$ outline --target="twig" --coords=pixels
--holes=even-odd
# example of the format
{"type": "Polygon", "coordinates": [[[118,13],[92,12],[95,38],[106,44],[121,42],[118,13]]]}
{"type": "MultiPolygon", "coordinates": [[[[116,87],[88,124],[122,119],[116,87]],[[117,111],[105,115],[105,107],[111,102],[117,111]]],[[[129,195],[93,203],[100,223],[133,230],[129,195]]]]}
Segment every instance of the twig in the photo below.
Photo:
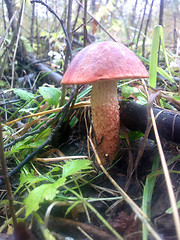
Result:
{"type": "Polygon", "coordinates": [[[10,28],[13,21],[15,17],[17,12],[14,12],[14,13],[11,19],[10,20],[10,21],[7,27],[3,36],[1,37],[0,42],[0,51],[6,39],[6,36],[9,30],[9,28],[10,28]]]}
{"type": "Polygon", "coordinates": [[[19,42],[20,38],[20,34],[23,20],[24,9],[25,5],[25,0],[22,2],[21,12],[20,19],[19,28],[18,30],[16,43],[13,57],[12,62],[12,77],[11,84],[11,88],[13,88],[14,79],[15,63],[15,59],[16,55],[19,42]]]}
{"type": "MultiPolygon", "coordinates": [[[[76,26],[79,15],[81,7],[82,6],[78,5],[77,14],[75,19],[74,22],[72,29],[72,33],[74,31],[76,26]]],[[[82,2],[82,0],[81,0],[81,4],[82,2]]]]}
{"type": "MultiPolygon", "coordinates": [[[[32,118],[33,117],[42,116],[44,115],[53,113],[61,111],[64,108],[62,107],[54,109],[53,109],[42,112],[37,113],[21,117],[17,119],[13,120],[9,122],[7,122],[3,125],[10,125],[15,123],[16,122],[20,121],[24,119],[32,118]]],[[[82,107],[88,107],[90,106],[90,102],[86,101],[84,101],[74,104],[74,109],[82,107]]]]}
{"type": "MultiPolygon", "coordinates": [[[[67,26],[67,34],[70,44],[71,42],[72,36],[71,29],[71,25],[72,9],[72,2],[74,1],[70,0],[68,2],[68,9],[67,26]]],[[[70,48],[66,48],[65,54],[64,67],[63,71],[65,74],[66,69],[68,68],[69,58],[70,54],[71,54],[70,62],[72,59],[72,53],[70,53],[69,49],[70,48]]],[[[60,106],[64,105],[66,93],[66,85],[62,85],[61,93],[60,106]]]]}
{"type": "Polygon", "coordinates": [[[150,20],[152,12],[154,1],[155,0],[152,0],[150,7],[150,8],[148,16],[146,23],[145,29],[144,32],[143,42],[142,47],[142,55],[144,58],[145,52],[145,43],[147,35],[147,32],[150,20]]]}
{"type": "Polygon", "coordinates": [[[84,3],[84,16],[83,20],[84,24],[84,47],[86,47],[87,43],[87,26],[86,28],[87,20],[87,4],[88,0],[85,0],[84,3]]]}
{"type": "MultiPolygon", "coordinates": [[[[103,30],[112,40],[116,42],[116,41],[108,32],[97,20],[92,14],[87,11],[88,15],[90,15],[96,22],[103,30]]],[[[84,7],[81,2],[78,1],[80,0],[76,0],[76,1],[84,10],[84,7]]]]}
{"type": "Polygon", "coordinates": [[[56,17],[59,21],[63,30],[64,34],[66,38],[66,40],[68,47],[70,55],[70,60],[72,60],[72,53],[71,46],[67,32],[64,25],[64,21],[60,18],[59,17],[50,6],[45,3],[41,0],[31,0],[31,3],[39,3],[45,6],[52,14],[56,16],[56,17]]]}
{"type": "Polygon", "coordinates": [[[147,125],[144,136],[141,146],[136,159],[135,164],[136,178],[137,180],[137,169],[139,161],[141,158],[145,149],[146,144],[146,140],[147,140],[152,126],[150,116],[150,109],[152,109],[152,106],[153,102],[155,99],[160,93],[159,91],[154,94],[150,96],[152,97],[150,98],[149,99],[147,109],[147,125]]]}
{"type": "Polygon", "coordinates": [[[9,206],[13,221],[15,229],[17,226],[17,220],[15,215],[15,211],[13,201],[13,196],[10,183],[9,180],[7,172],[5,156],[4,157],[3,142],[2,128],[1,121],[1,116],[0,119],[0,153],[1,165],[4,178],[4,180],[7,190],[9,202],[9,206]]]}
{"type": "Polygon", "coordinates": [[[145,15],[146,11],[147,3],[148,5],[148,0],[146,0],[144,8],[144,10],[141,22],[139,32],[137,38],[136,46],[135,51],[137,51],[139,39],[140,37],[143,25],[145,15]]]}

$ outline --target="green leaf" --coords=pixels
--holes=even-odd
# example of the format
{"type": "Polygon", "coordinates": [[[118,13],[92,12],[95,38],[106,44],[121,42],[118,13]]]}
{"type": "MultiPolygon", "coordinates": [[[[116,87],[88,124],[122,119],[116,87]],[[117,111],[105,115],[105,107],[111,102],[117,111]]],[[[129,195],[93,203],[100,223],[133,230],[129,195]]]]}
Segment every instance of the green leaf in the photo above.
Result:
{"type": "Polygon", "coordinates": [[[73,117],[69,123],[71,128],[73,128],[75,125],[79,120],[76,116],[73,116],[73,117]]]}
{"type": "Polygon", "coordinates": [[[20,99],[22,99],[28,101],[29,101],[35,98],[34,94],[31,93],[27,91],[21,89],[17,89],[13,91],[15,92],[14,93],[20,97],[20,99]]]}
{"type": "MultiPolygon", "coordinates": [[[[20,109],[19,112],[28,113],[30,113],[36,110],[38,108],[32,108],[28,107],[28,109],[24,108],[20,109]]],[[[28,106],[30,105],[26,105],[26,107],[28,106]]]]}
{"type": "Polygon", "coordinates": [[[26,174],[23,172],[21,173],[20,178],[20,183],[16,191],[15,190],[15,194],[25,185],[23,184],[28,184],[28,186],[30,186],[41,181],[46,181],[47,179],[47,178],[41,175],[38,176],[38,177],[34,175],[34,171],[31,172],[33,173],[26,174]]]}
{"type": "Polygon", "coordinates": [[[59,102],[59,99],[61,95],[61,91],[57,88],[49,87],[40,87],[39,90],[40,93],[47,102],[48,102],[49,106],[54,105],[55,105],[56,108],[59,102]]]}
{"type": "Polygon", "coordinates": [[[18,151],[24,149],[28,148],[28,144],[30,141],[29,140],[33,137],[30,136],[21,141],[17,143],[13,146],[12,146],[11,150],[11,154],[13,153],[20,152],[18,151]]]}
{"type": "Polygon", "coordinates": [[[144,136],[144,134],[140,132],[136,131],[130,131],[129,136],[130,141],[133,142],[138,139],[144,136]]]}
{"type": "Polygon", "coordinates": [[[180,101],[180,96],[173,96],[173,100],[174,98],[175,100],[180,101]]]}
{"type": "Polygon", "coordinates": [[[131,94],[136,95],[140,93],[140,90],[139,89],[135,87],[132,87],[125,85],[123,86],[122,87],[122,96],[126,98],[130,96],[131,94]]]}
{"type": "Polygon", "coordinates": [[[43,200],[53,200],[56,195],[58,192],[57,188],[61,186],[65,183],[66,178],[59,178],[55,183],[49,184],[44,184],[38,187],[37,187],[30,192],[28,196],[25,200],[26,208],[26,217],[28,217],[33,211],[37,211],[39,208],[39,204],[43,202],[45,201],[43,200]]]}
{"type": "MultiPolygon", "coordinates": [[[[175,78],[170,77],[172,76],[170,75],[163,69],[159,67],[157,67],[157,70],[159,74],[160,74],[166,79],[172,83],[176,83],[174,79],[175,78]]],[[[149,65],[150,65],[150,61],[147,59],[146,59],[143,57],[137,54],[136,54],[139,58],[140,60],[149,65]]]]}
{"type": "Polygon", "coordinates": [[[47,173],[47,176],[50,175],[55,172],[60,172],[60,168],[59,167],[55,167],[47,173]]]}
{"type": "Polygon", "coordinates": [[[157,78],[157,71],[162,75],[166,75],[166,78],[171,82],[175,82],[171,73],[171,71],[169,65],[168,59],[165,47],[164,40],[163,32],[163,28],[161,25],[157,25],[154,29],[152,44],[151,51],[150,65],[149,76],[149,85],[154,88],[156,88],[157,78]],[[159,45],[161,39],[161,43],[162,49],[169,74],[165,74],[163,69],[160,70],[158,67],[158,52],[160,48],[159,45]]]}
{"type": "Polygon", "coordinates": [[[65,216],[77,205],[83,201],[77,201],[75,202],[69,207],[68,208],[65,214],[65,216]]]}
{"type": "MultiPolygon", "coordinates": [[[[173,210],[172,212],[172,208],[170,208],[165,211],[167,212],[165,213],[172,214],[173,210]]],[[[177,203],[177,208],[180,209],[180,199],[177,203]]]]}
{"type": "Polygon", "coordinates": [[[73,160],[69,161],[64,164],[62,173],[62,177],[65,177],[75,174],[80,171],[83,170],[91,169],[92,167],[90,166],[91,162],[91,161],[86,159],[83,159],[79,160],[73,160]]]}
{"type": "Polygon", "coordinates": [[[157,74],[158,57],[159,46],[160,34],[160,29],[161,25],[160,27],[159,25],[154,28],[154,30],[153,37],[151,51],[150,63],[149,78],[149,86],[154,87],[152,88],[156,88],[157,74]]]}
{"type": "Polygon", "coordinates": [[[29,51],[27,52],[32,53],[33,52],[33,48],[31,47],[30,43],[26,37],[22,36],[21,35],[21,40],[22,40],[25,46],[26,51],[29,51]]]}
{"type": "Polygon", "coordinates": [[[131,95],[136,96],[137,98],[137,103],[143,105],[147,104],[147,100],[146,98],[140,90],[139,88],[129,86],[125,85],[123,86],[122,87],[122,96],[126,98],[127,98],[131,95]]]}
{"type": "Polygon", "coordinates": [[[35,141],[29,144],[28,143],[28,147],[33,148],[37,148],[43,144],[44,143],[44,139],[39,139],[35,141]]]}
{"type": "Polygon", "coordinates": [[[49,136],[52,130],[51,128],[46,128],[46,129],[36,136],[36,141],[42,139],[46,140],[49,136]]]}

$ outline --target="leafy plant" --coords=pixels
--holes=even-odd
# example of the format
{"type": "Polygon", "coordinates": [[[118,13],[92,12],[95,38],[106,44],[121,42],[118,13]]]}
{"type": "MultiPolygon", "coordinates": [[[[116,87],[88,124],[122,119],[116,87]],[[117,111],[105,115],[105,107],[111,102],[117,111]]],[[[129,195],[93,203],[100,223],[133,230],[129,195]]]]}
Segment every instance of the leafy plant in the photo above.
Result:
{"type": "Polygon", "coordinates": [[[57,88],[51,87],[47,87],[43,86],[39,88],[39,91],[40,93],[47,102],[48,102],[49,106],[55,105],[56,108],[59,102],[59,99],[61,95],[61,91],[57,88]]]}
{"type": "MultiPolygon", "coordinates": [[[[57,194],[60,190],[59,187],[63,186],[66,183],[69,176],[73,176],[75,174],[79,174],[83,171],[85,171],[91,169],[91,161],[90,161],[86,159],[83,159],[79,160],[72,160],[65,163],[62,167],[62,173],[59,172],[59,179],[55,180],[52,175],[50,179],[49,173],[44,175],[46,176],[39,175],[41,176],[36,177],[33,172],[30,173],[26,175],[27,174],[22,173],[20,179],[20,184],[16,192],[17,193],[24,185],[25,184],[29,186],[27,187],[33,186],[41,181],[41,185],[36,187],[31,191],[30,192],[28,196],[25,200],[26,208],[26,217],[34,211],[37,211],[39,208],[39,204],[44,202],[46,200],[53,200],[57,194]],[[42,184],[43,180],[45,183],[42,184]]],[[[54,169],[56,170],[56,171],[61,169],[58,168],[54,169]]],[[[53,173],[53,171],[50,172],[53,173]]]]}

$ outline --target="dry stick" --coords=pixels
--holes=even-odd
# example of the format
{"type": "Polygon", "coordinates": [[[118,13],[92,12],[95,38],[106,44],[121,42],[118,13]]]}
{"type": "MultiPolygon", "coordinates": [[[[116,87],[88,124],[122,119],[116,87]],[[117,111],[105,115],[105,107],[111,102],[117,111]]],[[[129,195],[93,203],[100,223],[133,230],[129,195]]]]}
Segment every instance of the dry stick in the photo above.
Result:
{"type": "Polygon", "coordinates": [[[143,58],[145,54],[145,44],[147,33],[148,28],[151,16],[152,12],[153,4],[154,4],[154,0],[152,0],[150,7],[150,8],[147,21],[146,24],[144,34],[142,48],[142,54],[143,58]]]}
{"type": "MultiPolygon", "coordinates": [[[[71,26],[72,10],[72,6],[73,0],[69,0],[68,3],[68,8],[67,25],[67,34],[69,41],[70,44],[72,39],[71,26]]],[[[72,59],[72,54],[70,52],[69,48],[70,47],[66,48],[65,55],[64,67],[63,71],[65,74],[65,72],[68,67],[69,58],[70,56],[70,62],[72,59]]],[[[61,93],[60,105],[61,107],[64,103],[66,94],[66,85],[63,84],[62,86],[61,93]]]]}
{"type": "Polygon", "coordinates": [[[15,59],[16,55],[19,42],[21,29],[23,20],[25,5],[25,0],[23,0],[21,10],[21,16],[19,26],[17,37],[16,44],[13,57],[12,62],[12,77],[11,84],[11,88],[13,88],[14,79],[15,67],[15,59]]]}
{"type": "Polygon", "coordinates": [[[136,12],[138,1],[139,0],[136,0],[133,8],[132,9],[132,14],[130,24],[131,22],[130,26],[134,26],[135,21],[136,17],[136,12]]]}
{"type": "Polygon", "coordinates": [[[0,51],[1,49],[2,48],[4,43],[6,39],[6,36],[9,30],[9,28],[10,28],[13,21],[16,15],[17,11],[15,11],[11,19],[10,20],[10,21],[7,27],[3,36],[1,37],[0,42],[0,51]]]}
{"type": "Polygon", "coordinates": [[[83,18],[84,26],[84,47],[86,47],[87,43],[87,30],[86,26],[87,22],[87,4],[88,0],[84,0],[84,20],[83,18]]]}
{"type": "MultiPolygon", "coordinates": [[[[75,30],[77,22],[79,15],[81,7],[82,6],[78,5],[77,14],[75,19],[74,22],[72,29],[72,32],[75,30]]],[[[81,4],[82,2],[82,0],[81,0],[81,4]]]]}
{"type": "Polygon", "coordinates": [[[48,8],[49,11],[56,16],[56,17],[59,21],[63,30],[64,34],[66,38],[66,40],[70,54],[70,59],[72,59],[72,53],[71,46],[67,32],[64,25],[64,21],[61,19],[59,17],[54,11],[52,8],[42,1],[40,0],[31,0],[31,3],[39,3],[43,5],[48,8]]]}
{"type": "Polygon", "coordinates": [[[94,239],[90,237],[90,235],[85,232],[82,228],[78,226],[77,228],[86,238],[90,240],[94,240],[94,239]]]}
{"type": "Polygon", "coordinates": [[[14,225],[14,228],[16,228],[17,224],[17,220],[15,215],[15,211],[13,201],[13,196],[10,183],[9,180],[7,172],[5,156],[4,157],[3,142],[2,128],[1,121],[1,117],[0,120],[0,153],[1,165],[4,178],[5,184],[7,189],[9,201],[9,206],[13,221],[14,225]]]}
{"type": "Polygon", "coordinates": [[[147,3],[148,5],[148,0],[146,0],[144,8],[143,16],[141,22],[139,31],[137,39],[135,51],[137,51],[139,39],[141,34],[141,32],[143,25],[145,15],[146,11],[147,3]]]}
{"type": "MultiPolygon", "coordinates": [[[[157,92],[151,96],[152,97],[148,100],[147,113],[147,126],[145,131],[143,140],[139,151],[135,162],[136,178],[137,180],[137,170],[138,164],[142,156],[146,145],[146,141],[148,138],[152,125],[151,126],[150,113],[150,109],[152,109],[152,105],[154,100],[160,93],[159,91],[157,92]]],[[[148,95],[147,89],[144,90],[147,92],[148,95]]],[[[156,117],[157,119],[157,116],[156,117]]]]}
{"type": "Polygon", "coordinates": [[[77,159],[89,159],[89,157],[87,156],[65,156],[61,157],[49,158],[34,158],[33,161],[46,162],[54,162],[68,160],[74,159],[72,160],[77,159]]]}
{"type": "Polygon", "coordinates": [[[35,4],[36,3],[32,4],[32,16],[31,23],[31,27],[30,27],[31,29],[30,32],[31,30],[30,35],[30,41],[31,47],[33,47],[34,39],[34,32],[35,18],[35,4]]]}
{"type": "Polygon", "coordinates": [[[176,200],[173,189],[170,176],[167,165],[164,153],[162,147],[157,128],[154,115],[152,108],[151,108],[150,112],[153,125],[155,136],[159,152],[162,166],[165,178],[166,183],[169,196],[170,202],[171,204],[174,221],[175,226],[178,239],[179,240],[180,240],[180,220],[178,211],[176,203],[176,200]]]}
{"type": "Polygon", "coordinates": [[[5,18],[6,20],[5,14],[5,10],[6,12],[4,5],[5,4],[3,0],[2,1],[2,8],[1,6],[2,10],[2,15],[4,27],[5,30],[6,28],[6,21],[5,18]]]}
{"type": "MultiPolygon", "coordinates": [[[[62,107],[54,109],[53,109],[42,112],[37,113],[21,117],[16,119],[9,122],[7,122],[3,125],[10,125],[15,123],[16,122],[20,121],[24,119],[26,119],[34,117],[42,116],[44,115],[53,113],[58,112],[64,108],[62,107]]],[[[74,104],[74,109],[82,107],[88,107],[90,106],[90,102],[84,101],[74,104]]]]}
{"type": "Polygon", "coordinates": [[[153,228],[150,223],[150,221],[143,211],[137,206],[137,205],[124,191],[116,182],[110,175],[106,170],[102,164],[100,159],[98,155],[94,145],[91,139],[88,137],[89,140],[95,155],[95,157],[101,169],[111,182],[121,195],[123,198],[129,205],[137,216],[146,226],[149,231],[153,236],[156,240],[161,240],[161,239],[157,233],[153,228]]]}
{"type": "Polygon", "coordinates": [[[164,6],[164,0],[160,0],[160,5],[159,18],[159,25],[162,25],[163,27],[163,20],[164,6]]]}
{"type": "MultiPolygon", "coordinates": [[[[116,42],[116,41],[107,31],[96,19],[92,14],[87,11],[88,15],[90,15],[96,22],[103,30],[112,40],[116,42]]],[[[82,3],[78,2],[80,1],[78,0],[75,1],[84,9],[84,5],[83,7],[82,3]]]]}

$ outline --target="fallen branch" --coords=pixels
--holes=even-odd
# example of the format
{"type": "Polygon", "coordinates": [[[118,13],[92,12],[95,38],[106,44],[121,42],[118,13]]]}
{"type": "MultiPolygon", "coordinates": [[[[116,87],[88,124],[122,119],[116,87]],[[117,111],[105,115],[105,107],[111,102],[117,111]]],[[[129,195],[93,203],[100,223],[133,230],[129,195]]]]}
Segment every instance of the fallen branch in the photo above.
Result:
{"type": "MultiPolygon", "coordinates": [[[[165,110],[158,108],[152,108],[156,119],[156,122],[158,130],[160,137],[165,139],[176,143],[180,143],[180,114],[176,113],[172,111],[165,110]]],[[[144,133],[146,129],[147,123],[147,107],[143,105],[138,104],[134,102],[129,102],[121,101],[119,102],[120,108],[121,123],[126,127],[131,130],[143,132],[144,133]]],[[[154,131],[152,127],[149,134],[149,138],[154,139],[155,139],[154,131]]]]}

